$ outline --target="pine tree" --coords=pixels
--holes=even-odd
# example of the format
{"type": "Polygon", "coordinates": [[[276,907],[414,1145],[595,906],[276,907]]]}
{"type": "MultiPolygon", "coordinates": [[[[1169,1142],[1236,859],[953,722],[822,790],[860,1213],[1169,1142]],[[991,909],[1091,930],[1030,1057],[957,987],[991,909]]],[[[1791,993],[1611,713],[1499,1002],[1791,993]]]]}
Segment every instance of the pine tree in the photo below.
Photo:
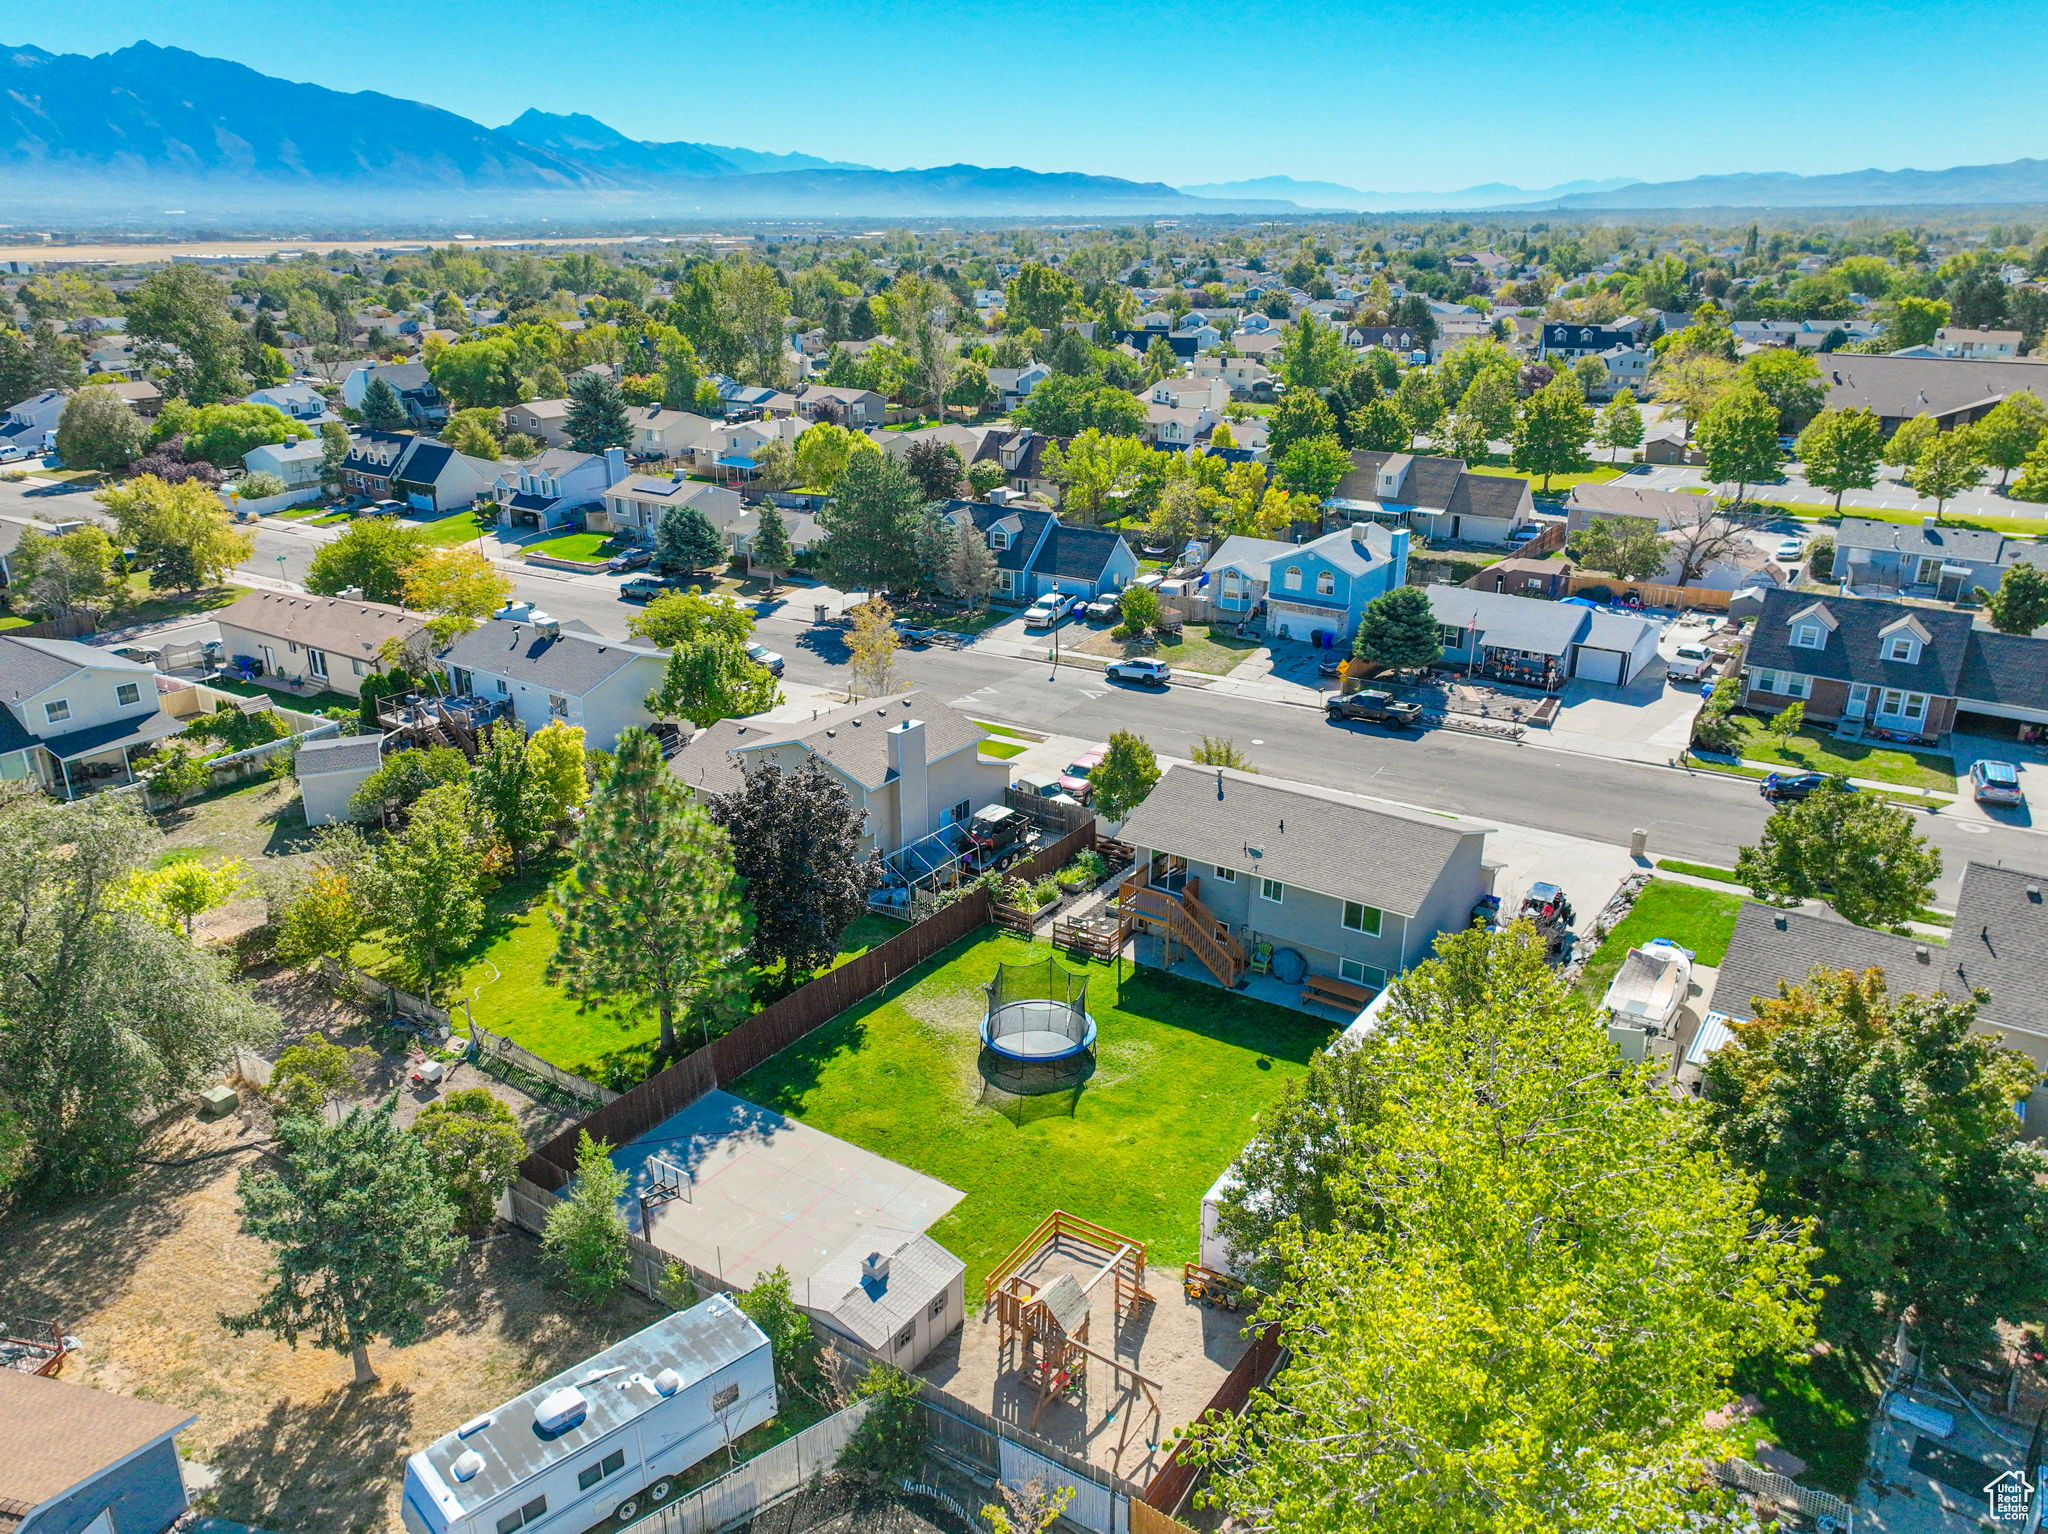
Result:
{"type": "Polygon", "coordinates": [[[750,955],[756,969],[780,968],[786,986],[832,961],[844,930],[864,911],[868,894],[879,882],[881,870],[877,853],[862,854],[865,812],[816,758],[807,758],[802,766],[787,772],[770,762],[749,773],[742,786],[709,802],[710,817],[726,832],[754,919],[750,955]]]}
{"type": "Polygon", "coordinates": [[[1401,585],[1368,603],[1352,647],[1355,657],[1395,670],[1428,668],[1442,656],[1440,629],[1427,594],[1419,587],[1401,585]]]}
{"type": "Polygon", "coordinates": [[[915,569],[915,531],[922,502],[919,489],[904,467],[889,454],[854,451],[819,517],[824,532],[818,548],[819,561],[844,589],[886,590],[907,584],[915,569]]]}
{"type": "Polygon", "coordinates": [[[929,504],[919,513],[914,538],[915,572],[910,588],[919,595],[927,597],[943,589],[953,550],[953,538],[951,526],[936,504],[929,504]]]}
{"type": "Polygon", "coordinates": [[[619,1203],[627,1193],[627,1177],[610,1161],[611,1145],[582,1131],[579,1136],[577,1174],[569,1192],[548,1211],[542,1235],[542,1254],[569,1295],[586,1304],[600,1303],[618,1290],[630,1270],[628,1231],[619,1203]]]}
{"type": "Polygon", "coordinates": [[[795,556],[788,536],[787,525],[781,511],[771,500],[760,504],[758,526],[750,542],[748,557],[749,568],[764,568],[769,574],[769,591],[773,593],[778,578],[794,564],[795,556]]]}
{"type": "Polygon", "coordinates": [[[270,1288],[251,1310],[219,1319],[235,1336],[262,1329],[294,1346],[303,1335],[324,1349],[352,1356],[358,1385],[376,1382],[367,1348],[378,1339],[401,1347],[421,1340],[445,1278],[464,1242],[452,1232],[456,1211],[425,1146],[394,1123],[395,1097],[376,1107],[358,1106],[332,1127],[312,1117],[288,1117],[277,1130],[285,1154],[280,1165],[268,1161],[244,1170],[239,1186],[243,1230],[274,1246],[270,1288]]]}
{"type": "Polygon", "coordinates": [[[374,375],[365,388],[360,409],[365,425],[374,430],[383,431],[397,431],[406,426],[408,419],[402,402],[396,391],[386,379],[374,375]]]}
{"type": "Polygon", "coordinates": [[[723,541],[703,511],[695,505],[686,503],[664,511],[657,525],[652,564],[663,572],[696,572],[714,569],[725,562],[726,550],[723,541]]]}
{"type": "Polygon", "coordinates": [[[963,515],[954,527],[952,545],[947,565],[947,588],[951,595],[976,612],[983,606],[994,587],[997,568],[995,558],[971,517],[963,515]]]}
{"type": "Polygon", "coordinates": [[[677,1054],[677,1012],[696,1012],[708,1043],[716,1020],[737,1001],[745,979],[740,962],[750,935],[728,840],[678,778],[668,771],[657,742],[645,731],[630,728],[621,735],[609,765],[587,808],[574,849],[574,865],[557,892],[558,948],[548,975],[578,1000],[629,1018],[651,1006],[658,1013],[662,1053],[677,1054]]]}
{"type": "Polygon", "coordinates": [[[619,387],[603,373],[580,373],[568,385],[569,410],[563,425],[571,448],[580,453],[599,453],[612,448],[625,449],[632,441],[632,428],[626,403],[619,387]]]}

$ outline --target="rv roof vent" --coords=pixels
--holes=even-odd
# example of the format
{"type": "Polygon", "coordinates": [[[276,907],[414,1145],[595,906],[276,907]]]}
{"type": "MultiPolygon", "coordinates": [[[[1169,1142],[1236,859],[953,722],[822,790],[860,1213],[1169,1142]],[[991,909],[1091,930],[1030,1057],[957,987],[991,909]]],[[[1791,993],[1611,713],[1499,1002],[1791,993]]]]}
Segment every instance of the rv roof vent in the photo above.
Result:
{"type": "Polygon", "coordinates": [[[562,1431],[582,1419],[587,1411],[588,1403],[581,1391],[573,1387],[562,1387],[548,1393],[538,1404],[535,1411],[535,1426],[543,1432],[554,1433],[562,1431]]]}
{"type": "Polygon", "coordinates": [[[494,1414],[487,1413],[473,1418],[459,1426],[456,1431],[459,1438],[467,1438],[492,1425],[495,1419],[494,1414]]]}
{"type": "Polygon", "coordinates": [[[451,1472],[457,1481],[465,1482],[473,1478],[484,1468],[485,1462],[481,1454],[474,1449],[466,1449],[454,1459],[451,1465],[451,1472]]]}
{"type": "Polygon", "coordinates": [[[681,1389],[682,1381],[678,1373],[672,1368],[663,1368],[653,1377],[653,1387],[657,1394],[665,1398],[675,1395],[681,1389]]]}

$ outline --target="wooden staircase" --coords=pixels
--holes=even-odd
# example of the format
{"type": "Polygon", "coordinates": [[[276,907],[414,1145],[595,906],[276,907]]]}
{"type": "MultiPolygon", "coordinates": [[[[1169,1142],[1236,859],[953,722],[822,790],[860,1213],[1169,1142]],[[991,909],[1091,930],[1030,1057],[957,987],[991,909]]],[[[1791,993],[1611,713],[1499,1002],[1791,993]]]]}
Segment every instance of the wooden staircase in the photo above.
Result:
{"type": "Polygon", "coordinates": [[[1119,889],[1119,904],[1127,917],[1155,928],[1166,945],[1165,967],[1171,967],[1175,943],[1187,949],[1224,987],[1235,988],[1243,978],[1247,960],[1242,945],[1198,898],[1199,879],[1191,875],[1178,895],[1146,885],[1142,872],[1133,872],[1119,889]]]}

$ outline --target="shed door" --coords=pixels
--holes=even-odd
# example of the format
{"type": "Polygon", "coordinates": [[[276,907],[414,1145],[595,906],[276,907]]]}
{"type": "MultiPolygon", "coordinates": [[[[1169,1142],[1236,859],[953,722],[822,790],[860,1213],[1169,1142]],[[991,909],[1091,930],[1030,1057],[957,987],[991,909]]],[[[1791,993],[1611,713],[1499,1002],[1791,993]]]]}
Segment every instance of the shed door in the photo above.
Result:
{"type": "Polygon", "coordinates": [[[1624,655],[1617,651],[1583,647],[1578,648],[1574,675],[1587,680],[1604,683],[1619,684],[1622,679],[1624,655]]]}

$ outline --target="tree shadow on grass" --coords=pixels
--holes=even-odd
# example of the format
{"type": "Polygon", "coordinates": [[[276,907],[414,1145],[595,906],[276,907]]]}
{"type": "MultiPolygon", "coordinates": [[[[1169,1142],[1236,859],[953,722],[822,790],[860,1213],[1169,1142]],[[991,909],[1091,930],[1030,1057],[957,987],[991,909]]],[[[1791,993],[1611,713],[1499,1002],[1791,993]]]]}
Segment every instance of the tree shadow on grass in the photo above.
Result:
{"type": "MultiPolygon", "coordinates": [[[[215,1494],[215,1510],[222,1516],[274,1529],[332,1531],[336,1534],[371,1534],[386,1527],[385,1500],[391,1477],[412,1434],[413,1396],[402,1387],[381,1384],[366,1388],[339,1387],[313,1403],[274,1402],[262,1420],[216,1445],[208,1457],[222,1478],[215,1494]]],[[[336,1358],[337,1371],[346,1370],[346,1361],[336,1358]]]]}
{"type": "Polygon", "coordinates": [[[1754,1395],[1761,1405],[1757,1415],[1780,1447],[1809,1462],[1806,1479],[1844,1498],[1855,1499],[1868,1454],[1870,1425],[1879,1395],[1878,1375],[1869,1360],[1838,1346],[1828,1353],[1789,1361],[1775,1359],[1751,1360],[1737,1367],[1732,1382],[1736,1392],[1754,1395]]]}
{"type": "Polygon", "coordinates": [[[1303,1064],[1339,1030],[1335,1022],[1147,968],[1130,967],[1119,987],[1115,1010],[1134,1017],[1267,1056],[1303,1064]]]}

